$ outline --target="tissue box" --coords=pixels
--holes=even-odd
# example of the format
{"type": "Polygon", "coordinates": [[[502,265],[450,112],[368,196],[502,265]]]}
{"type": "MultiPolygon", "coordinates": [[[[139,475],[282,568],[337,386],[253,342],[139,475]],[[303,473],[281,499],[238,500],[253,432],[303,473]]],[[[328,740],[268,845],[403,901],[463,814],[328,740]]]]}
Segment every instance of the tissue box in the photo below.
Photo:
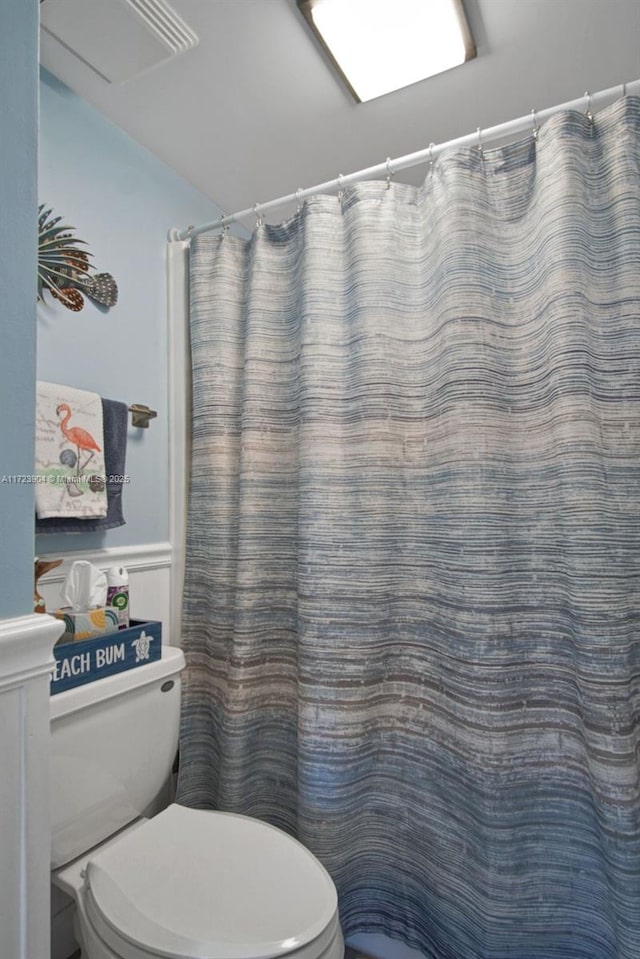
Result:
{"type": "Polygon", "coordinates": [[[92,639],[55,645],[53,652],[56,662],[52,675],[50,691],[52,695],[160,659],[162,642],[162,624],[158,621],[133,621],[128,629],[120,630],[92,639]]]}
{"type": "Polygon", "coordinates": [[[105,607],[101,607],[81,612],[75,611],[69,607],[64,607],[55,611],[53,615],[57,618],[63,620],[65,624],[65,631],[59,641],[59,644],[82,641],[116,631],[118,627],[118,618],[115,610],[105,607]]]}

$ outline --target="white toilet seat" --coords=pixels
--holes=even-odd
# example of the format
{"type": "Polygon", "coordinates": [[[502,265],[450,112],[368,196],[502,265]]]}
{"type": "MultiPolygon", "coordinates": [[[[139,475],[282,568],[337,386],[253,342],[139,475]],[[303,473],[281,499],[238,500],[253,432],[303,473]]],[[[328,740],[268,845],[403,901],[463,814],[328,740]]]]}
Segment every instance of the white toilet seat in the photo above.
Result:
{"type": "Polygon", "coordinates": [[[88,858],[83,896],[83,914],[93,933],[114,956],[135,959],[267,959],[282,957],[289,959],[331,959],[342,954],[342,937],[338,919],[336,890],[327,872],[305,847],[279,830],[257,820],[230,814],[189,809],[175,804],[88,858]]]}

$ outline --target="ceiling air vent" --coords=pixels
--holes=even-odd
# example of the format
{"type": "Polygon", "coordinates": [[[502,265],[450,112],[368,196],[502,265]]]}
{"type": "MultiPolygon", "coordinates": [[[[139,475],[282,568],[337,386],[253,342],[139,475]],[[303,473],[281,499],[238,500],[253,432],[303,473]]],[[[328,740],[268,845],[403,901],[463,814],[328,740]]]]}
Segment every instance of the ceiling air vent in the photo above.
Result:
{"type": "Polygon", "coordinates": [[[196,46],[199,38],[164,0],[40,0],[43,61],[60,55],[60,47],[82,62],[109,83],[122,83],[196,46]]]}

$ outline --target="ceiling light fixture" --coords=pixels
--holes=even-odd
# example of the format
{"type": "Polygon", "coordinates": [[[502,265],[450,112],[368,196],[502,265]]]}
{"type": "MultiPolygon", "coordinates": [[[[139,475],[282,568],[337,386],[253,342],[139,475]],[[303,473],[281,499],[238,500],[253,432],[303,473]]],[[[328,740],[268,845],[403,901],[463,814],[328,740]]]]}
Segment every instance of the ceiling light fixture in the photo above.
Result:
{"type": "Polygon", "coordinates": [[[457,66],[476,56],[476,50],[461,0],[297,0],[299,8],[358,103],[367,101],[457,66]]]}

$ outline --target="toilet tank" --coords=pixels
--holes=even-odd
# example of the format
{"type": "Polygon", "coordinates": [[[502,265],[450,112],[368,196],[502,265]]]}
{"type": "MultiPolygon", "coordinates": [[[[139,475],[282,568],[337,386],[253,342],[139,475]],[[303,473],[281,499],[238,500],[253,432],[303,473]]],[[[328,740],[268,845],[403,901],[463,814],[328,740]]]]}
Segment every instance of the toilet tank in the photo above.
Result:
{"type": "Polygon", "coordinates": [[[169,776],[178,744],[180,712],[180,674],[185,664],[181,649],[163,645],[161,659],[52,696],[50,702],[51,736],[51,803],[52,869],[56,869],[81,855],[140,816],[159,795],[169,776]]]}

